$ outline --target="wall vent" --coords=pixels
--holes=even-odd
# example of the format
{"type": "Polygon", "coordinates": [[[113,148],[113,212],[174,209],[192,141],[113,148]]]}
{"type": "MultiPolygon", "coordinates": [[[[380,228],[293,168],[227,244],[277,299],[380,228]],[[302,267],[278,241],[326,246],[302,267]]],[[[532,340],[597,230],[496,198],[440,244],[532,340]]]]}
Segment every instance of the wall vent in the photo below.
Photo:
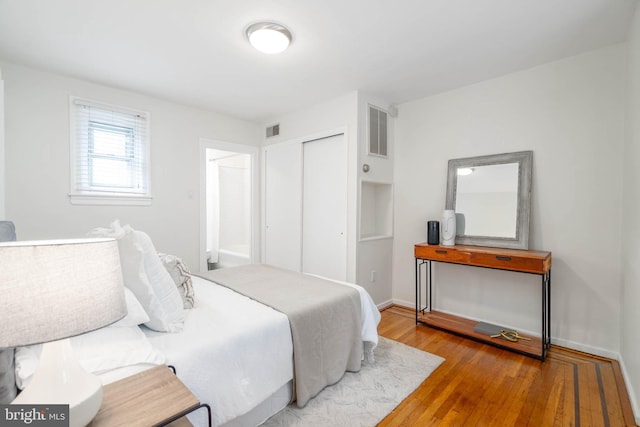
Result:
{"type": "Polygon", "coordinates": [[[369,119],[368,128],[369,132],[368,136],[369,140],[369,154],[378,155],[386,157],[387,153],[388,128],[387,123],[388,123],[387,112],[370,105],[368,119],[369,119]]]}
{"type": "Polygon", "coordinates": [[[279,134],[279,124],[276,124],[272,126],[266,128],[266,137],[268,138],[276,136],[280,135],[279,134]]]}

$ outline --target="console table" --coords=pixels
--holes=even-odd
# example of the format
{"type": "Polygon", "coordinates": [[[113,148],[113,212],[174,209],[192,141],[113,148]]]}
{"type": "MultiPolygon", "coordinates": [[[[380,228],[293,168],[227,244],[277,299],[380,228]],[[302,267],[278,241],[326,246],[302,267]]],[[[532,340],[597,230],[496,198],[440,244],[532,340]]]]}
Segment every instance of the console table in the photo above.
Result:
{"type": "Polygon", "coordinates": [[[540,359],[544,361],[550,344],[551,272],[551,252],[495,248],[465,245],[445,246],[422,244],[415,244],[414,250],[416,274],[416,324],[424,324],[439,329],[444,330],[540,359]],[[540,337],[523,336],[529,340],[508,341],[502,338],[492,338],[488,335],[473,330],[478,322],[462,317],[452,315],[434,310],[435,302],[432,291],[432,272],[433,262],[449,263],[534,274],[541,276],[541,316],[542,324],[540,337]],[[422,293],[424,287],[426,294],[427,306],[422,306],[422,293]],[[426,265],[426,273],[422,275],[422,265],[426,265]]]}

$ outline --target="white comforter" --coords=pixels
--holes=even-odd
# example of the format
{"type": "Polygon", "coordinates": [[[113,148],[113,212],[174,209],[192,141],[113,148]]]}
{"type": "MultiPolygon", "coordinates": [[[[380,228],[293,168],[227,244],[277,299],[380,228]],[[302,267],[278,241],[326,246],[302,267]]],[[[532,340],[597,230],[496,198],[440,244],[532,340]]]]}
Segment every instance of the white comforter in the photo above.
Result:
{"type": "Polygon", "coordinates": [[[223,287],[215,285],[197,277],[193,277],[196,305],[188,311],[183,330],[179,333],[161,333],[146,329],[144,331],[154,347],[165,353],[168,363],[176,367],[178,376],[201,401],[209,404],[213,409],[213,425],[218,425],[247,412],[291,379],[293,375],[292,358],[292,344],[288,321],[285,315],[223,287]]]}
{"type": "MultiPolygon", "coordinates": [[[[226,288],[197,277],[192,277],[197,302],[193,309],[188,310],[183,331],[178,333],[161,333],[146,329],[144,331],[154,347],[165,353],[168,364],[175,365],[179,377],[201,401],[210,404],[213,410],[213,425],[217,426],[246,413],[270,396],[293,378],[292,343],[288,319],[285,315],[226,288]]],[[[359,286],[351,285],[360,291],[362,306],[362,336],[369,349],[374,347],[378,340],[377,330],[380,314],[367,292],[359,286]]]]}

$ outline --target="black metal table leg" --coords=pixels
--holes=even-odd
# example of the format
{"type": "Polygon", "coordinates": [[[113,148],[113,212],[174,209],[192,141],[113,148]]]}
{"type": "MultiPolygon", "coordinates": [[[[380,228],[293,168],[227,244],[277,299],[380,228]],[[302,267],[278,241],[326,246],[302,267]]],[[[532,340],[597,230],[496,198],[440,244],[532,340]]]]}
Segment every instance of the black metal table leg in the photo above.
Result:
{"type": "Polygon", "coordinates": [[[418,315],[420,308],[421,294],[420,287],[421,289],[420,282],[420,268],[419,259],[415,257],[415,284],[416,288],[415,297],[415,316],[416,324],[418,324],[418,315]]]}
{"type": "Polygon", "coordinates": [[[432,268],[433,264],[431,260],[427,260],[427,267],[429,271],[428,284],[427,282],[428,290],[428,303],[429,311],[433,311],[433,307],[432,286],[432,268]]]}

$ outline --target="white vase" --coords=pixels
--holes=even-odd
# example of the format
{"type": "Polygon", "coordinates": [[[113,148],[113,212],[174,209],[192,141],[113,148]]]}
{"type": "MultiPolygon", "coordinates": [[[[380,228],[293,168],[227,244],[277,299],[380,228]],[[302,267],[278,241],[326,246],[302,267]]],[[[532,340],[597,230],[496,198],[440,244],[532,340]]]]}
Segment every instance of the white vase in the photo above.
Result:
{"type": "Polygon", "coordinates": [[[456,226],[456,218],[454,210],[445,210],[443,214],[443,220],[441,226],[442,246],[455,246],[456,226]]]}

